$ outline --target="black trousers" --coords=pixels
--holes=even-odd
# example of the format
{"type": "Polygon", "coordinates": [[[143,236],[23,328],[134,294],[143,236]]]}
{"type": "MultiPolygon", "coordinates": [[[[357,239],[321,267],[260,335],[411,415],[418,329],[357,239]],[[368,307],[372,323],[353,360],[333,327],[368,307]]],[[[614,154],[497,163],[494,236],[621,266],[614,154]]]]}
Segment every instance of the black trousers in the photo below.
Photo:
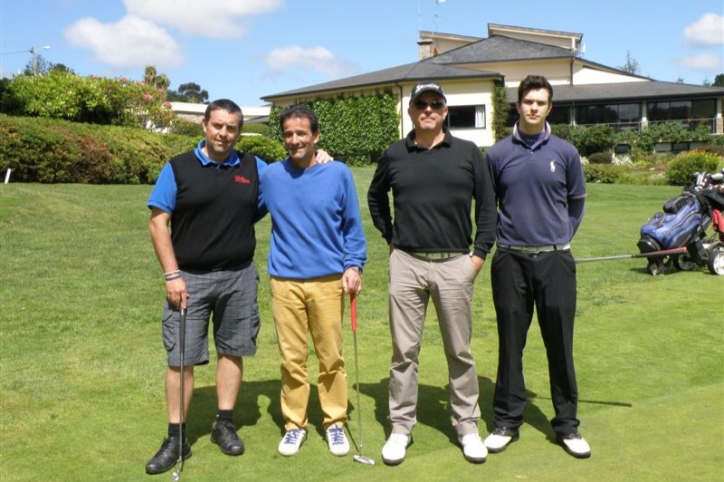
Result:
{"type": "Polygon", "coordinates": [[[564,436],[576,430],[580,423],[577,417],[577,405],[578,397],[573,355],[573,338],[576,303],[576,268],[574,260],[569,250],[533,254],[499,248],[494,255],[491,267],[491,280],[499,338],[499,356],[496,387],[494,397],[494,422],[497,427],[517,428],[522,424],[525,405],[527,401],[523,370],[523,351],[535,308],[547,355],[551,397],[556,414],[551,422],[554,432],[564,436]]]}

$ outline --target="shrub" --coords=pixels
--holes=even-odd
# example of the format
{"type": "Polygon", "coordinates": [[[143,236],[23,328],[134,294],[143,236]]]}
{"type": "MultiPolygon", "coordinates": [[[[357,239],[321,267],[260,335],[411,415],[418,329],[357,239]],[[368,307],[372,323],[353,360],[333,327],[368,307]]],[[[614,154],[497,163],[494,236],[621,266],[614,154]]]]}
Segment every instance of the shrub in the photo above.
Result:
{"type": "Polygon", "coordinates": [[[570,142],[570,135],[572,126],[569,124],[551,124],[551,133],[562,139],[570,142]]]}
{"type": "Polygon", "coordinates": [[[96,124],[147,127],[168,125],[175,116],[169,104],[165,102],[166,92],[140,82],[134,82],[124,78],[111,79],[94,76],[82,77],[69,72],[53,71],[48,75],[38,76],[16,76],[11,81],[0,84],[0,112],[17,116],[38,117],[67,120],[77,122],[96,124]]]}
{"type": "Polygon", "coordinates": [[[611,164],[613,157],[612,153],[608,152],[597,152],[599,153],[594,153],[588,156],[589,163],[594,164],[611,164]]]}
{"type": "Polygon", "coordinates": [[[714,154],[720,157],[724,157],[724,144],[707,144],[700,149],[708,153],[714,154]]]}
{"type": "Polygon", "coordinates": [[[0,113],[0,144],[3,148],[0,152],[0,172],[10,168],[14,180],[22,182],[67,183],[100,183],[133,184],[154,182],[162,166],[173,155],[166,142],[167,136],[135,128],[91,125],[48,119],[4,116],[0,113]]]}
{"type": "Polygon", "coordinates": [[[615,145],[613,127],[606,125],[595,125],[591,126],[571,126],[569,140],[577,149],[581,156],[587,157],[594,153],[601,152],[611,151],[615,145]]]}
{"type": "Polygon", "coordinates": [[[200,123],[187,120],[179,117],[173,120],[171,124],[170,131],[171,133],[181,135],[194,137],[198,139],[202,138],[204,136],[203,129],[200,123]]]}
{"type": "Polygon", "coordinates": [[[718,134],[716,135],[711,135],[706,139],[708,144],[715,146],[724,146],[724,134],[718,134]]]}
{"type": "Polygon", "coordinates": [[[236,146],[237,150],[248,152],[256,156],[269,163],[285,159],[287,155],[286,149],[279,141],[262,136],[243,136],[236,146]]]}
{"type": "Polygon", "coordinates": [[[685,186],[691,183],[694,172],[717,172],[720,160],[719,156],[700,150],[695,150],[687,152],[681,153],[667,165],[666,172],[666,180],[669,185],[685,186]]]}
{"type": "Polygon", "coordinates": [[[627,171],[627,168],[623,166],[608,165],[602,164],[587,164],[583,166],[584,170],[584,178],[587,183],[595,183],[612,184],[617,182],[623,172],[627,171]]]}
{"type": "Polygon", "coordinates": [[[243,127],[243,133],[247,134],[252,133],[259,134],[263,136],[270,137],[271,135],[271,129],[268,124],[260,123],[245,123],[243,127]]]}

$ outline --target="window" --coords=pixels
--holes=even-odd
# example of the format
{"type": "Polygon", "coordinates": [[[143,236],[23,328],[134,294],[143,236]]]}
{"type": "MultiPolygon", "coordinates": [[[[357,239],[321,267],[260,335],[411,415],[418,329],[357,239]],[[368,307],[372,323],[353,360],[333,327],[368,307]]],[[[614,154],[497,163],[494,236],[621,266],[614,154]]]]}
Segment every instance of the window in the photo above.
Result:
{"type": "Polygon", "coordinates": [[[486,128],[485,106],[483,104],[478,106],[448,106],[448,114],[446,123],[448,128],[453,129],[461,129],[486,128]]]}
{"type": "Polygon", "coordinates": [[[648,116],[651,123],[673,121],[678,122],[688,129],[694,129],[700,124],[709,125],[714,133],[715,126],[713,121],[716,114],[716,101],[713,99],[702,99],[704,100],[651,102],[648,107],[648,116]]]}
{"type": "Polygon", "coordinates": [[[635,123],[639,122],[640,118],[640,108],[639,104],[599,104],[595,105],[581,105],[576,107],[576,123],[580,125],[601,124],[610,124],[614,125],[618,124],[635,123]]]}

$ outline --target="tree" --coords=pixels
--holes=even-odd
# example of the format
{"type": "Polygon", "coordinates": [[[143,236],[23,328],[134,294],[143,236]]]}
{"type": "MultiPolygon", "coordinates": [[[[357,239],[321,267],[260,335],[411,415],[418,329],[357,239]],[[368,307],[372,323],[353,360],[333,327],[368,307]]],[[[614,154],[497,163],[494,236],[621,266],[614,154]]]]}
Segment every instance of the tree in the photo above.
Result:
{"type": "Polygon", "coordinates": [[[713,86],[718,87],[724,87],[724,73],[719,73],[721,74],[716,75],[714,79],[713,86]]]}
{"type": "Polygon", "coordinates": [[[170,84],[169,78],[164,74],[159,74],[155,66],[151,65],[146,65],[144,72],[144,82],[145,84],[156,88],[160,90],[167,90],[170,84]]]}
{"type": "Polygon", "coordinates": [[[27,63],[21,75],[26,75],[30,76],[35,75],[48,75],[54,72],[59,72],[75,74],[75,73],[72,69],[61,63],[57,64],[46,60],[41,55],[37,54],[27,63]]]}
{"type": "Polygon", "coordinates": [[[50,71],[53,65],[52,63],[48,61],[39,54],[34,54],[25,66],[23,71],[23,75],[29,75],[27,76],[38,75],[47,75],[50,71]]]}
{"type": "Polygon", "coordinates": [[[209,95],[207,90],[202,90],[199,84],[193,82],[190,82],[179,85],[178,91],[169,90],[167,100],[171,101],[175,101],[195,103],[208,103],[208,99],[209,95]]]}
{"type": "Polygon", "coordinates": [[[631,74],[637,74],[640,72],[640,68],[639,64],[637,60],[631,56],[631,52],[627,49],[626,59],[626,63],[618,68],[621,70],[627,72],[631,74]]]}
{"type": "Polygon", "coordinates": [[[49,73],[56,72],[75,74],[74,70],[61,63],[56,64],[52,63],[50,68],[49,73]]]}

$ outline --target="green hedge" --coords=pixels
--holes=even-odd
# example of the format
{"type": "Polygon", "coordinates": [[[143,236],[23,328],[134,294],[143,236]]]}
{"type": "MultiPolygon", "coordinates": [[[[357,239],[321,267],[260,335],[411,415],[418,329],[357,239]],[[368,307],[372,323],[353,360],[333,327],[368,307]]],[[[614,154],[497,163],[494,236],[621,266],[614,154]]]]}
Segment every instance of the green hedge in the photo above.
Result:
{"type": "Polygon", "coordinates": [[[163,136],[140,129],[86,124],[39,118],[15,117],[0,115],[0,145],[4,146],[0,154],[0,171],[12,170],[11,176],[14,181],[27,182],[60,183],[136,184],[154,182],[163,164],[169,159],[173,149],[188,146],[189,141],[172,136],[163,136]]]}
{"type": "MultiPolygon", "coordinates": [[[[110,184],[137,184],[154,183],[163,165],[172,157],[195,148],[200,138],[173,134],[161,134],[135,128],[86,124],[50,119],[7,116],[0,113],[0,172],[4,174],[8,168],[12,170],[11,179],[17,182],[110,184]]],[[[260,136],[249,136],[241,139],[237,145],[238,149],[247,151],[271,163],[287,156],[280,142],[260,136]]]]}
{"type": "MultiPolygon", "coordinates": [[[[318,116],[321,136],[319,146],[338,159],[344,160],[351,164],[365,164],[376,160],[383,150],[399,139],[399,115],[397,109],[397,100],[392,92],[387,91],[376,95],[347,97],[331,99],[320,99],[303,103],[318,116]]],[[[284,108],[274,104],[271,110],[269,124],[273,137],[281,141],[281,129],[279,125],[279,118],[284,108]]]]}

